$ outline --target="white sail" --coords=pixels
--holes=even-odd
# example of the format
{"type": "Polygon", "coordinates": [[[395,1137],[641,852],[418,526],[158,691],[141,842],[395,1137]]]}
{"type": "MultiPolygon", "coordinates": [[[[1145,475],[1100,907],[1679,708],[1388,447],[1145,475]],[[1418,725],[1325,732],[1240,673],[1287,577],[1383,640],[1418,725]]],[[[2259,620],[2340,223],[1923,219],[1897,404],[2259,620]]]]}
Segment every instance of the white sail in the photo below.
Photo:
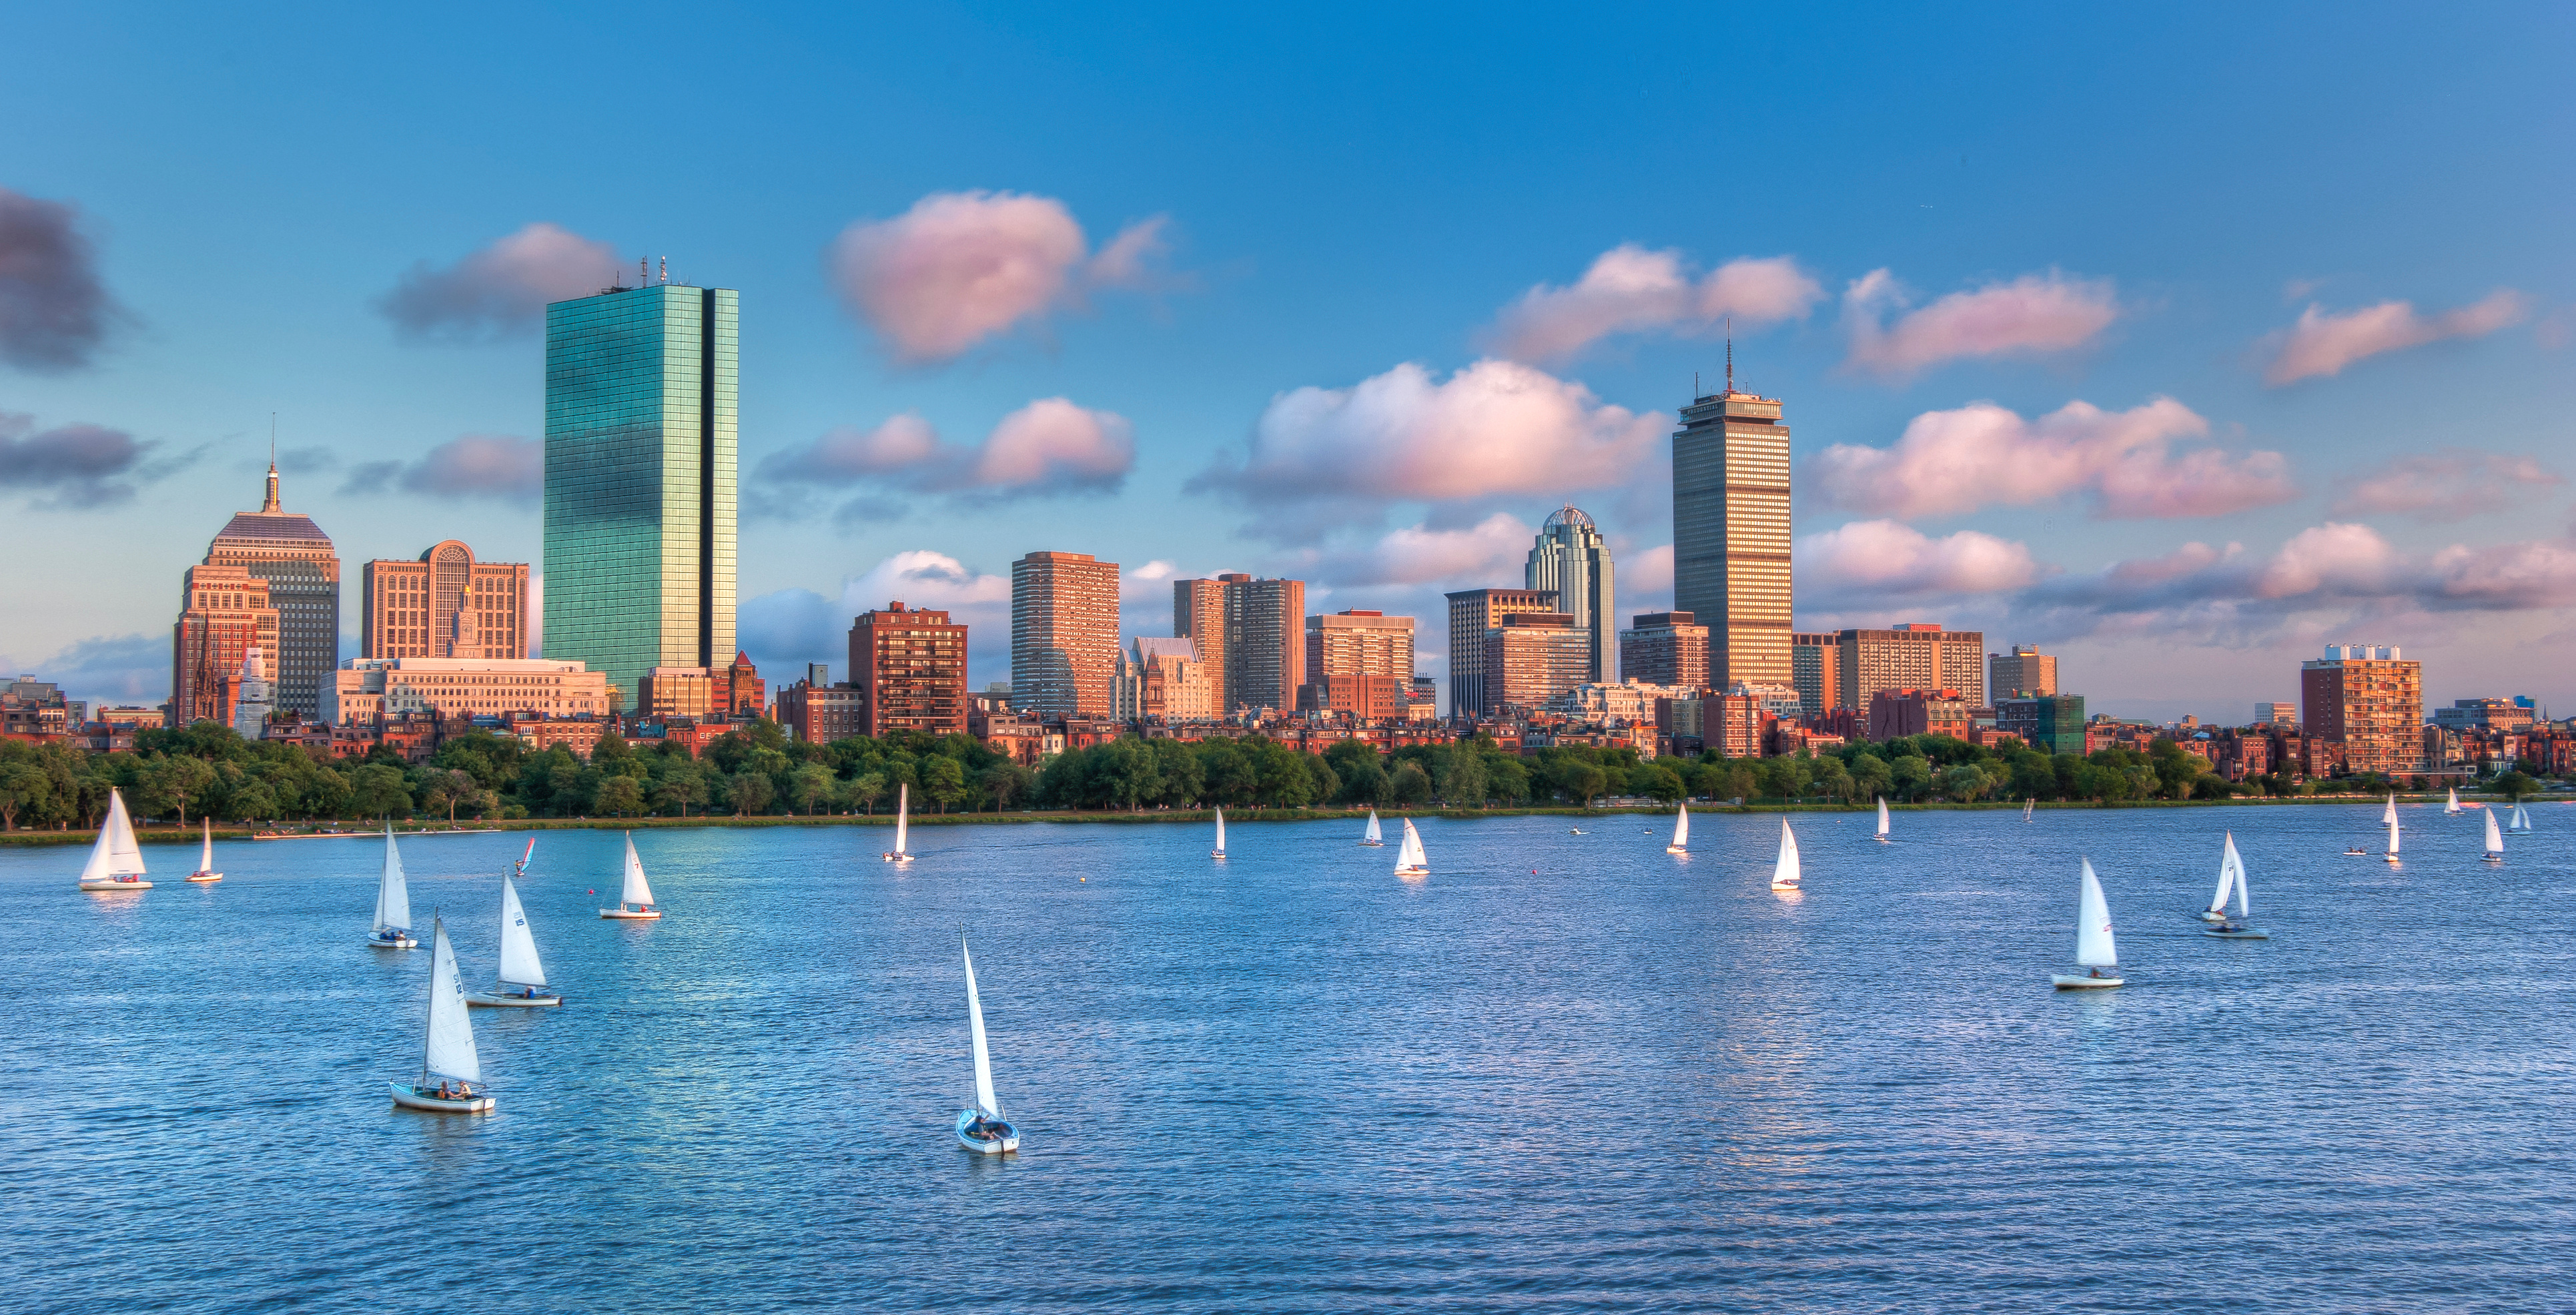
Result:
{"type": "Polygon", "coordinates": [[[908,783],[901,783],[899,787],[899,800],[894,849],[895,855],[907,854],[908,832],[908,783]]]}
{"type": "Polygon", "coordinates": [[[630,831],[626,836],[621,904],[647,908],[654,903],[653,895],[646,878],[645,872],[633,844],[630,831]]]}
{"type": "Polygon", "coordinates": [[[373,930],[380,932],[390,930],[408,932],[411,923],[405,875],[394,837],[388,820],[385,835],[386,846],[373,930]]]}
{"type": "Polygon", "coordinates": [[[543,969],[523,907],[511,878],[505,874],[502,892],[498,980],[502,983],[526,986],[543,986],[546,981],[543,969]]]}
{"type": "Polygon", "coordinates": [[[2117,958],[2112,924],[2104,894],[2088,858],[2083,860],[2079,906],[2079,923],[2076,942],[2076,963],[2087,968],[2109,968],[2117,966],[2117,958]]]}
{"type": "Polygon", "coordinates": [[[423,1068],[430,1074],[479,1084],[482,1075],[455,956],[441,920],[434,920],[434,948],[423,1068]]]}
{"type": "Polygon", "coordinates": [[[2394,803],[2393,792],[2388,795],[2383,816],[2383,825],[2394,826],[2399,823],[2394,803]]]}
{"type": "Polygon", "coordinates": [[[2458,800],[2456,788],[2449,789],[2445,810],[2445,814],[2456,814],[2462,811],[2458,800]]]}
{"type": "Polygon", "coordinates": [[[1412,819],[1404,819],[1404,834],[1394,870],[1400,873],[1410,870],[1427,870],[1427,860],[1422,842],[1412,819]]]}
{"type": "Polygon", "coordinates": [[[1364,834],[1364,842],[1382,842],[1382,836],[1380,820],[1376,812],[1372,807],[1369,813],[1366,830],[1364,834]]]}
{"type": "Polygon", "coordinates": [[[2386,823],[2387,831],[2387,856],[2396,857],[2400,851],[2400,828],[2397,822],[2391,820],[2386,823]]]}
{"type": "Polygon", "coordinates": [[[1213,852],[1217,856],[1224,856],[1226,847],[1224,819],[1221,806],[1215,808],[1215,848],[1213,852]]]}
{"type": "Polygon", "coordinates": [[[1781,839],[1772,881],[1773,887],[1795,887],[1801,882],[1801,863],[1796,839],[1785,815],[1782,819],[1781,839]]]}
{"type": "Polygon", "coordinates": [[[1890,813],[1884,800],[1881,796],[1877,801],[1877,836],[1881,838],[1889,837],[1890,832],[1890,813]]]}
{"type": "Polygon", "coordinates": [[[2237,919],[2241,921],[2250,917],[2250,875],[2241,857],[2233,850],[2232,833],[2229,839],[2228,856],[2233,866],[2237,919]]]}
{"type": "Polygon", "coordinates": [[[2493,809],[2489,809],[2484,812],[2485,822],[2485,841],[2487,854],[2501,856],[2505,847],[2493,809]]]}
{"type": "Polygon", "coordinates": [[[988,1119],[1001,1119],[1002,1113],[994,1090],[986,1034],[970,952],[961,939],[961,956],[964,961],[970,1017],[970,1032],[975,1081],[975,1096],[979,1110],[988,1119]]]}
{"type": "Polygon", "coordinates": [[[2207,912],[2215,914],[2223,912],[2232,890],[2239,879],[2241,860],[2232,840],[2232,831],[2227,834],[2216,888],[2207,912]]]}
{"type": "Polygon", "coordinates": [[[2033,811],[2035,807],[2035,796],[2031,797],[2026,796],[2024,818],[2026,822],[2031,820],[2033,811]]]}
{"type": "Polygon", "coordinates": [[[2518,831],[2527,831],[2531,829],[2531,822],[2523,806],[2518,802],[2514,805],[2511,829],[2518,831]]]}
{"type": "Polygon", "coordinates": [[[1686,848],[1689,836],[1689,817],[1685,803],[1677,806],[1675,829],[1670,843],[1672,848],[1686,848]]]}
{"type": "Polygon", "coordinates": [[[197,872],[212,872],[211,819],[201,819],[203,825],[200,860],[197,872]]]}
{"type": "Polygon", "coordinates": [[[139,876],[147,873],[129,815],[123,803],[120,791],[112,786],[110,808],[79,879],[83,884],[120,877],[139,876]]]}

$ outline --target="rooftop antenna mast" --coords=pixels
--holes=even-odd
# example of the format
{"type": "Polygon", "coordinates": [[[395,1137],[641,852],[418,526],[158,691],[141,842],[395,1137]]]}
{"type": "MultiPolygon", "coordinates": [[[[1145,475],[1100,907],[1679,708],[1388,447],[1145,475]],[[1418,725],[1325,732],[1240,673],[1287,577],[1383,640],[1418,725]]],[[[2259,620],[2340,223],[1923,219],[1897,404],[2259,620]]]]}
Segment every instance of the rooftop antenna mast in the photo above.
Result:
{"type": "Polygon", "coordinates": [[[1726,392],[1731,394],[1735,391],[1733,379],[1731,328],[1731,315],[1725,320],[1726,330],[1726,392]]]}

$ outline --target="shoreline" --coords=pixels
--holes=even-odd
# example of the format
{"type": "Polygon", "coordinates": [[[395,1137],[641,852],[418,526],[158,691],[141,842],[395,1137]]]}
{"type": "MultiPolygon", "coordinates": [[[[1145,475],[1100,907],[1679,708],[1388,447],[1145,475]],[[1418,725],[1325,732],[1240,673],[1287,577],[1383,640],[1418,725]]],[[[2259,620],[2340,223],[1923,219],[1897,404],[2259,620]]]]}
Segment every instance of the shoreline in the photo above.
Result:
{"type": "MultiPolygon", "coordinates": [[[[892,826],[893,813],[871,815],[642,817],[625,819],[535,818],[482,822],[461,818],[452,828],[439,822],[394,830],[398,838],[575,830],[635,830],[780,827],[892,826]]],[[[1212,808],[1133,811],[1111,810],[1029,810],[1008,812],[914,814],[912,826],[1015,825],[1051,822],[1118,825],[1209,824],[1214,817],[1212,808]]],[[[2041,802],[2037,811],[2109,811],[2156,808],[2229,808],[2368,804],[2371,795],[2316,795],[2287,797],[2095,802],[2041,802]]],[[[1669,815],[1667,804],[1564,807],[1378,809],[1382,816],[1460,819],[1524,816],[1587,818],[1669,815]]],[[[1694,814],[1871,813],[1876,804],[1758,800],[1740,804],[1691,801],[1694,814]]],[[[1233,822],[1293,822],[1360,821],[1369,809],[1363,808],[1259,808],[1238,810],[1228,816],[1233,822]]],[[[42,848],[93,844],[97,830],[0,831],[0,847],[42,848]]],[[[214,837],[230,841],[381,838],[382,829],[351,828],[336,832],[300,831],[259,837],[250,826],[215,828],[214,837]]],[[[2018,811],[2023,805],[2018,801],[1890,803],[1890,811],[2018,811]]],[[[145,846],[199,843],[202,833],[193,826],[157,825],[137,826],[137,841],[145,846]]],[[[2399,794],[2401,805],[2416,806],[2440,803],[2442,796],[2399,794]]],[[[2509,802],[2482,798],[2463,801],[2463,807],[2510,806],[2509,802]]]]}

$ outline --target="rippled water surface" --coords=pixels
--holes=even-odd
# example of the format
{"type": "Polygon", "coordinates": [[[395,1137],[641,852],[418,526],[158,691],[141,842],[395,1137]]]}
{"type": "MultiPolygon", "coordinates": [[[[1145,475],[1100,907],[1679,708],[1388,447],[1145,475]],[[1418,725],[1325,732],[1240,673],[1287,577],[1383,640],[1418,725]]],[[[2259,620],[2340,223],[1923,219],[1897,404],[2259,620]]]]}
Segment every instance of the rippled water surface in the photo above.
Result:
{"type": "MultiPolygon", "coordinates": [[[[896,872],[875,829],[666,831],[636,837],[670,917],[657,925],[600,921],[619,858],[616,832],[543,834],[523,894],[563,1010],[474,1013],[497,1113],[473,1119],[396,1112],[383,1092],[417,1067],[428,956],[363,948],[380,847],[357,839],[219,845],[220,886],[186,886],[187,850],[148,849],[160,886],[136,897],[76,894],[77,850],[0,851],[0,1285],[13,1309],[451,1307],[465,1311],[885,1308],[2063,1310],[2538,1309],[2576,1304],[2576,1120],[2568,995],[2576,808],[2545,807],[2500,871],[2478,865],[2479,822],[2412,808],[2405,866],[2340,855],[2371,832],[2376,807],[1897,815],[1898,845],[1870,844],[1865,815],[1799,816],[1809,890],[1792,903],[1768,890],[1776,817],[1699,817],[1690,858],[1664,855],[1660,819],[1424,821],[1434,874],[1407,884],[1344,823],[1236,824],[1222,867],[1198,825],[916,828],[922,859],[896,872]],[[960,1152],[948,1129],[970,1086],[957,943],[973,935],[1002,1100],[1027,1140],[1005,1164],[960,1152]],[[2069,966],[2079,852],[2102,870],[2130,987],[2062,996],[2046,980],[2069,966]],[[2234,826],[2270,942],[2210,941],[2186,914],[2209,897],[2222,826],[2234,826]]],[[[404,846],[416,914],[445,910],[470,982],[492,972],[498,877],[525,837],[419,837],[404,846]]]]}

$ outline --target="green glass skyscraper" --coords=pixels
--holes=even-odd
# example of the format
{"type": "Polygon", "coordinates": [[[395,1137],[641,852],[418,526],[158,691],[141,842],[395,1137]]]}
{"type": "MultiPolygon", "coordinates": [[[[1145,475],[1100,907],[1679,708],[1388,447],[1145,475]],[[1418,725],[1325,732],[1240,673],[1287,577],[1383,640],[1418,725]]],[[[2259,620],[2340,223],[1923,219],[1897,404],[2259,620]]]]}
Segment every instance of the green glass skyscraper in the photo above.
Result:
{"type": "Polygon", "coordinates": [[[665,282],[551,304],[547,313],[543,651],[547,658],[578,660],[607,675],[622,706],[634,706],[644,673],[656,666],[711,667],[727,663],[735,652],[738,292],[665,282]]]}

